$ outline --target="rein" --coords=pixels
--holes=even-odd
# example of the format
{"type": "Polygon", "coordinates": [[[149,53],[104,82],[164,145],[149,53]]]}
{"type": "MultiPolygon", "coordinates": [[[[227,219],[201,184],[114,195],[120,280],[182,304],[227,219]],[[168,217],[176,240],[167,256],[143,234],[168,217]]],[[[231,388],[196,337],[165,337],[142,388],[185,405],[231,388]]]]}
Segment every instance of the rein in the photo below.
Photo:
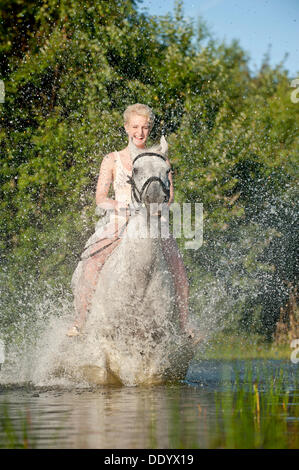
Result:
{"type": "MultiPolygon", "coordinates": [[[[94,256],[103,251],[115,242],[115,240],[114,238],[112,242],[97,250],[85,257],[81,256],[82,257],[80,258],[85,260],[94,256]]],[[[128,224],[129,220],[130,219],[127,219],[124,225],[121,229],[117,238],[120,238],[121,236],[124,232],[128,224]]],[[[89,245],[87,248],[89,248],[93,245],[97,244],[98,242],[98,241],[89,245]]]]}

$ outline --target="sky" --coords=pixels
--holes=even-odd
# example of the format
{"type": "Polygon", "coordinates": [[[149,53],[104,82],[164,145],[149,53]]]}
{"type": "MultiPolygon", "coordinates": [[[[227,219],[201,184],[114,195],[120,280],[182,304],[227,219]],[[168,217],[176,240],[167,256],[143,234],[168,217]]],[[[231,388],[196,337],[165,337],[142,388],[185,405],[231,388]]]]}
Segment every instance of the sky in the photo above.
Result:
{"type": "MultiPolygon", "coordinates": [[[[183,0],[183,9],[185,17],[193,18],[196,22],[199,16],[203,18],[214,38],[230,43],[234,39],[238,39],[241,46],[250,56],[249,66],[252,71],[258,70],[266,53],[270,52],[270,63],[273,67],[282,61],[287,52],[288,56],[283,65],[289,72],[289,78],[299,78],[299,0],[183,0]]],[[[151,15],[163,15],[174,10],[175,0],[143,0],[139,7],[140,11],[144,9],[151,15]]]]}

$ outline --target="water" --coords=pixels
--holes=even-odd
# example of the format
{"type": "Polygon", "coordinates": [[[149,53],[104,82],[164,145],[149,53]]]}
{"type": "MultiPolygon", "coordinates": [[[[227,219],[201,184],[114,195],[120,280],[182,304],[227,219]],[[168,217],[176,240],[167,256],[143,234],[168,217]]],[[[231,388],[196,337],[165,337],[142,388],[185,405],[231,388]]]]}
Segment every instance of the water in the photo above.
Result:
{"type": "MultiPolygon", "coordinates": [[[[124,387],[83,385],[74,387],[49,386],[37,387],[30,384],[8,384],[0,386],[0,409],[6,409],[16,434],[15,441],[19,439],[19,445],[23,442],[22,431],[24,424],[27,431],[26,446],[38,448],[47,448],[150,449],[208,448],[223,447],[237,447],[244,441],[223,441],[224,437],[233,434],[240,437],[244,430],[242,426],[246,426],[248,448],[252,446],[251,437],[251,423],[254,431],[252,439],[261,435],[262,441],[257,441],[257,446],[272,447],[291,447],[298,445],[299,413],[298,366],[288,361],[226,361],[204,360],[191,363],[185,382],[169,385],[124,387]],[[242,405],[244,416],[247,421],[238,420],[234,413],[239,405],[237,401],[233,407],[223,406],[224,400],[240,399],[240,393],[252,397],[252,385],[256,381],[259,388],[260,412],[250,421],[250,403],[245,400],[242,405]],[[272,383],[281,380],[276,394],[270,390],[272,383]],[[269,427],[273,428],[270,438],[267,434],[269,427]],[[271,403],[272,408],[265,408],[265,403],[271,403]],[[288,396],[288,403],[283,402],[288,396]],[[269,422],[273,418],[274,425],[269,422]],[[252,375],[248,376],[248,369],[252,375]]],[[[2,445],[6,443],[7,433],[2,425],[0,440],[2,445]]]]}
{"type": "MultiPolygon", "coordinates": [[[[139,378],[138,369],[144,356],[140,354],[135,342],[124,362],[125,386],[92,384],[79,374],[69,374],[70,370],[83,364],[82,360],[98,360],[93,354],[98,350],[98,343],[91,338],[82,345],[81,340],[66,339],[65,333],[73,320],[72,303],[58,297],[56,303],[57,316],[53,314],[53,296],[49,295],[49,302],[34,302],[34,323],[27,315],[28,321],[15,322],[15,341],[5,340],[5,361],[0,372],[0,447],[60,448],[83,449],[145,449],[238,448],[299,448],[299,365],[290,361],[268,360],[245,361],[205,360],[193,360],[184,380],[169,384],[157,384],[141,385],[134,379],[139,378]],[[57,373],[57,364],[67,359],[70,367],[62,368],[62,374],[57,373]]],[[[160,341],[158,350],[160,358],[167,350],[160,341]]],[[[199,342],[199,351],[204,358],[205,341],[202,350],[199,342]]],[[[146,345],[143,340],[142,347],[143,352],[146,345]]]]}

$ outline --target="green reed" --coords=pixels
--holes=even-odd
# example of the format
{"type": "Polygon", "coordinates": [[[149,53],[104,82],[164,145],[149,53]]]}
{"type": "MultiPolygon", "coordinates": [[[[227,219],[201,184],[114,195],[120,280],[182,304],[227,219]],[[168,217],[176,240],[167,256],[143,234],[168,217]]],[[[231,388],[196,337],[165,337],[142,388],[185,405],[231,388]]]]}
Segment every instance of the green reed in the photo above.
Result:
{"type": "Polygon", "coordinates": [[[6,405],[5,403],[1,405],[0,416],[0,448],[5,449],[27,449],[35,447],[35,441],[32,436],[31,429],[31,418],[29,410],[25,413],[19,413],[18,423],[9,415],[7,403],[6,405]]]}
{"type": "Polygon", "coordinates": [[[216,448],[240,448],[245,449],[268,448],[279,448],[286,449],[299,448],[299,401],[298,378],[291,391],[286,390],[282,368],[275,377],[269,377],[269,373],[261,368],[254,377],[253,369],[249,368],[241,381],[240,372],[236,372],[234,382],[227,386],[225,390],[215,392],[216,430],[214,427],[209,447],[216,448]]]}

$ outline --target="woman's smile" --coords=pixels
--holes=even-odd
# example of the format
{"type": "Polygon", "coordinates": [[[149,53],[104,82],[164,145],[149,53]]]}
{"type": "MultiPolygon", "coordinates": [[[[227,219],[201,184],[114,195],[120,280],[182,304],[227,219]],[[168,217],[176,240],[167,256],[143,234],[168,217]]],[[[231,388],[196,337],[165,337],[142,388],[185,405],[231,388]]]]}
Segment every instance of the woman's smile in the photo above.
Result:
{"type": "Polygon", "coordinates": [[[125,129],[127,133],[129,138],[133,138],[133,142],[137,147],[144,148],[147,139],[150,131],[150,127],[149,123],[148,118],[136,114],[132,114],[129,121],[125,126],[125,129]]]}
{"type": "Polygon", "coordinates": [[[142,137],[135,136],[132,138],[138,141],[136,142],[144,142],[145,141],[145,137],[144,136],[142,137]]]}

